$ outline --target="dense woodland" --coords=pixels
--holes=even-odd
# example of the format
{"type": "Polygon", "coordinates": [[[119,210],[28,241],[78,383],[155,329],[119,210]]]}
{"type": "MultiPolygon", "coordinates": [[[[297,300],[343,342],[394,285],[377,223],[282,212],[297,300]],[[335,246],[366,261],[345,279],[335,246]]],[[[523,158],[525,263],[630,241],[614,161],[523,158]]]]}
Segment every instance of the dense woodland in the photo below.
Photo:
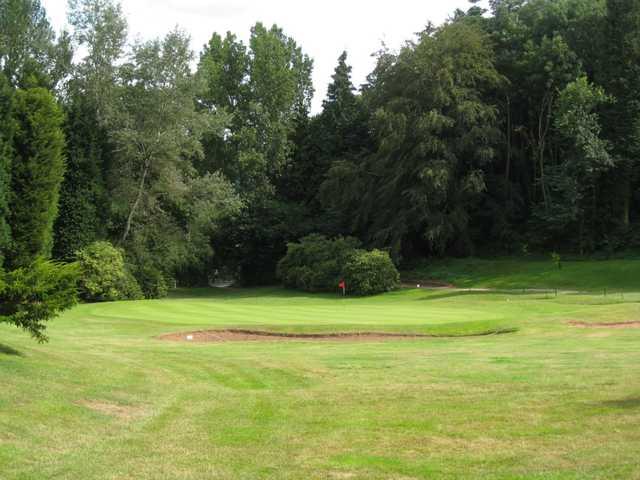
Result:
{"type": "Polygon", "coordinates": [[[455,11],[443,26],[429,25],[397,52],[381,47],[375,68],[361,87],[351,83],[348,52],[336,52],[337,65],[320,114],[311,115],[313,60],[280,28],[256,23],[246,44],[233,33],[215,33],[196,57],[187,31],[175,30],[160,39],[132,43],[117,0],[70,0],[69,32],[55,33],[39,0],[0,0],[0,265],[4,265],[4,300],[0,315],[14,315],[32,290],[58,284],[84,249],[114,245],[128,271],[147,297],[161,296],[169,285],[202,285],[219,275],[237,277],[246,284],[271,282],[288,243],[315,232],[330,238],[352,235],[367,247],[388,251],[396,264],[433,256],[560,251],[585,255],[637,247],[640,243],[639,151],[640,147],[640,0],[491,0],[488,12],[473,0],[468,11],[455,11]]]}

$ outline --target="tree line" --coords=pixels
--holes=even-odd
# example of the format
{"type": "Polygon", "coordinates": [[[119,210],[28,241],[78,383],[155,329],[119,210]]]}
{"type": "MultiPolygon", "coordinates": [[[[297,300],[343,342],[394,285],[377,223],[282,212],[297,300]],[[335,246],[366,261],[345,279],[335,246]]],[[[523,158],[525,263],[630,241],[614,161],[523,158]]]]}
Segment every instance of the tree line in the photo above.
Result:
{"type": "Polygon", "coordinates": [[[127,268],[147,296],[155,296],[170,284],[203,285],[223,271],[249,285],[273,281],[278,261],[285,255],[287,243],[315,233],[331,238],[356,237],[364,246],[388,251],[397,264],[422,257],[550,250],[585,254],[631,248],[639,245],[638,198],[640,129],[640,0],[491,0],[487,10],[474,0],[466,11],[456,10],[442,26],[429,25],[397,51],[380,48],[376,65],[363,85],[353,86],[347,51],[340,55],[320,113],[311,115],[313,60],[280,27],[255,24],[246,43],[232,33],[214,34],[196,58],[187,32],[177,29],[158,39],[131,42],[122,9],[116,0],[69,0],[68,32],[55,33],[39,0],[0,0],[0,260],[5,272],[0,288],[9,289],[11,272],[57,271],[95,243],[108,241],[122,252],[127,268]]]}

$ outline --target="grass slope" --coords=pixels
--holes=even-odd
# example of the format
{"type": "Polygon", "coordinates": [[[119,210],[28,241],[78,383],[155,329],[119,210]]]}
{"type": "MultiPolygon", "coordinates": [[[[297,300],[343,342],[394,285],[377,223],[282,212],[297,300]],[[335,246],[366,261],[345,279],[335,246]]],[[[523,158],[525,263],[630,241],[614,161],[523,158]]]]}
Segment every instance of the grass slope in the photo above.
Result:
{"type": "Polygon", "coordinates": [[[516,289],[529,288],[568,289],[603,293],[605,288],[610,292],[631,291],[640,292],[640,259],[627,260],[573,261],[563,261],[561,270],[549,259],[496,258],[490,259],[467,258],[429,261],[418,265],[412,269],[403,273],[403,280],[438,280],[448,282],[462,288],[483,288],[516,289]]]}
{"type": "Polygon", "coordinates": [[[167,300],[81,305],[50,324],[51,343],[39,346],[17,330],[0,325],[0,479],[8,479],[450,479],[589,479],[640,478],[640,429],[640,329],[596,330],[569,327],[566,321],[620,321],[640,319],[640,305],[629,292],[624,299],[582,294],[514,294],[479,292],[406,290],[367,299],[348,299],[292,293],[277,288],[228,291],[208,290],[181,291],[167,300]],[[154,337],[164,333],[230,326],[299,332],[348,331],[399,331],[464,333],[513,326],[519,331],[507,335],[355,343],[306,341],[200,344],[161,342],[154,337]]]}

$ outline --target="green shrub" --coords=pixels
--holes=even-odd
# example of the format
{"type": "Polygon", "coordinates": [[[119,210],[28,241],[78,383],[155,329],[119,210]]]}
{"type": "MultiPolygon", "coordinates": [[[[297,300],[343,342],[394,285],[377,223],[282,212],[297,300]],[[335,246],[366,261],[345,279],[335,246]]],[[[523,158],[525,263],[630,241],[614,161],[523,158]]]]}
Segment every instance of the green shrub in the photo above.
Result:
{"type": "Polygon", "coordinates": [[[399,274],[388,253],[383,251],[377,250],[370,251],[358,250],[350,258],[344,268],[343,274],[348,291],[353,294],[360,295],[371,295],[392,290],[399,284],[399,274]]]}
{"type": "Polygon", "coordinates": [[[308,291],[326,291],[335,289],[342,276],[343,267],[359,245],[359,240],[350,237],[333,239],[329,239],[321,235],[313,234],[301,239],[299,243],[289,243],[286,256],[278,263],[277,274],[286,287],[302,289],[308,291]]]}
{"type": "Polygon", "coordinates": [[[303,238],[297,243],[290,243],[285,257],[279,262],[277,273],[285,286],[313,292],[320,291],[335,291],[341,279],[345,279],[347,286],[347,292],[358,295],[368,295],[387,291],[395,287],[399,281],[399,274],[388,254],[378,250],[370,252],[358,249],[360,243],[357,239],[349,237],[333,239],[329,239],[321,235],[314,234],[303,238]]]}
{"type": "Polygon", "coordinates": [[[94,302],[138,299],[143,297],[140,287],[131,273],[127,270],[122,252],[106,241],[98,241],[78,251],[76,255],[80,270],[80,276],[79,289],[81,298],[86,301],[94,302]]]}

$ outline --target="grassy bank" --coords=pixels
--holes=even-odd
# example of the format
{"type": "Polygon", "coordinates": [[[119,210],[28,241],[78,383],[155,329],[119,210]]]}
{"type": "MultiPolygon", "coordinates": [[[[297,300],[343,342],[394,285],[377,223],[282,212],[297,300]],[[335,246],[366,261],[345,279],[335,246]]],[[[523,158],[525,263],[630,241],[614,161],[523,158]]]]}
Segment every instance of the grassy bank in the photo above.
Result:
{"type": "Polygon", "coordinates": [[[453,284],[461,288],[485,288],[512,289],[533,288],[578,290],[599,293],[606,289],[611,292],[620,291],[640,291],[640,258],[623,260],[579,260],[561,261],[561,269],[549,258],[510,258],[480,259],[474,258],[425,261],[403,272],[403,280],[437,280],[453,284]]]}

